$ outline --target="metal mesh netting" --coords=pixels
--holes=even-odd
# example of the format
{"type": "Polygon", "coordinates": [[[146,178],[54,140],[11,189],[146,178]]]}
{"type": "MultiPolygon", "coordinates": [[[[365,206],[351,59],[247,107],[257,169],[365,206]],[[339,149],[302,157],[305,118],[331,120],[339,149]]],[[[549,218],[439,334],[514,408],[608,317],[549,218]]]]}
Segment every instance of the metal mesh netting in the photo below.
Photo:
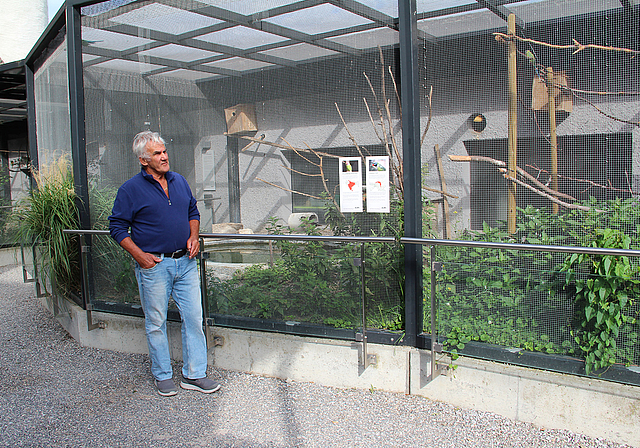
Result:
{"type": "MultiPolygon", "coordinates": [[[[199,203],[202,233],[291,233],[352,236],[371,235],[400,236],[401,172],[398,162],[402,149],[396,85],[398,33],[386,24],[370,18],[366,11],[322,2],[310,8],[306,2],[284,1],[276,5],[263,2],[105,2],[83,8],[83,52],[88,166],[93,227],[104,228],[117,187],[140,169],[130,149],[133,136],[144,129],[159,130],[167,142],[171,169],[186,176],[199,203]],[[392,156],[385,181],[391,184],[387,213],[366,212],[366,169],[368,156],[392,156]],[[340,156],[360,161],[359,180],[364,186],[357,213],[342,211],[340,156]],[[254,23],[257,16],[263,18],[259,27],[254,23]]],[[[358,247],[318,243],[276,243],[270,252],[263,244],[205,239],[211,312],[265,319],[298,320],[349,328],[359,325],[361,289],[359,271],[352,264],[358,247]]],[[[372,326],[398,329],[403,305],[402,290],[401,249],[370,245],[365,258],[372,257],[366,291],[377,320],[372,326]]],[[[96,239],[94,253],[96,297],[104,301],[134,301],[137,293],[127,254],[111,242],[96,239]]]]}
{"type": "MultiPolygon", "coordinates": [[[[425,236],[480,241],[638,249],[638,202],[639,80],[637,11],[604,1],[564,3],[542,2],[508,5],[509,11],[516,14],[516,25],[509,31],[506,23],[481,31],[471,29],[484,18],[480,11],[470,12],[458,25],[468,27],[469,34],[434,45],[426,41],[422,49],[423,126],[430,125],[422,147],[425,236]]],[[[437,277],[439,333],[449,351],[461,351],[475,342],[514,349],[567,355],[587,360],[587,371],[615,364],[638,365],[638,260],[630,259],[471,248],[438,247],[438,257],[445,265],[437,277]]],[[[429,296],[430,278],[425,276],[425,297],[429,296]]],[[[428,313],[423,327],[428,331],[428,313]]]]}
{"type": "MultiPolygon", "coordinates": [[[[590,343],[589,334],[597,333],[602,340],[609,341],[611,353],[617,363],[635,365],[640,363],[639,328],[635,320],[640,310],[639,304],[630,297],[624,301],[629,305],[615,311],[619,324],[616,330],[604,321],[609,318],[595,308],[590,312],[588,294],[591,286],[605,287],[606,283],[629,288],[628,292],[637,293],[637,286],[629,276],[601,276],[586,269],[568,270],[566,263],[570,255],[481,248],[439,248],[437,257],[443,264],[443,270],[436,275],[436,289],[439,301],[437,310],[438,334],[442,335],[446,351],[453,353],[464,352],[468,345],[489,344],[493,346],[501,346],[514,353],[519,353],[524,350],[553,354],[567,355],[574,358],[584,358],[590,343]],[[599,330],[598,323],[604,323],[599,330]]],[[[632,271],[637,271],[637,261],[632,271]]]]}
{"type": "MultiPolygon", "coordinates": [[[[132,136],[143,129],[159,130],[166,139],[172,169],[186,176],[199,202],[202,233],[263,233],[401,237],[404,216],[420,212],[403,206],[404,177],[400,93],[400,57],[407,48],[399,44],[397,1],[309,2],[286,0],[267,2],[204,0],[191,2],[108,1],[81,8],[88,168],[93,225],[104,226],[116,188],[140,169],[129,148],[132,136]],[[379,184],[389,183],[389,199],[383,214],[368,203],[381,192],[367,177],[385,156],[390,158],[379,184]]],[[[418,2],[417,19],[420,108],[424,236],[474,240],[637,248],[638,112],[637,4],[605,1],[507,1],[498,6],[463,0],[444,7],[436,2],[418,2]]],[[[456,286],[448,303],[459,303],[454,315],[439,307],[441,331],[451,332],[458,317],[467,331],[480,316],[522,333],[509,340],[477,331],[464,338],[512,347],[582,356],[589,332],[604,322],[623,346],[633,340],[636,323],[592,311],[568,284],[561,292],[551,289],[563,263],[595,280],[609,279],[634,292],[635,262],[608,260],[607,266],[620,266],[613,274],[599,272],[599,260],[510,254],[507,259],[472,251],[447,259],[446,272],[436,282],[456,286]],[[578,318],[597,323],[576,327],[578,318]]],[[[207,273],[212,311],[262,319],[297,320],[353,328],[358,280],[351,260],[355,247],[300,242],[248,248],[239,238],[222,244],[207,238],[207,273]]],[[[370,245],[366,255],[365,294],[374,328],[397,330],[402,327],[404,281],[402,248],[370,245]]],[[[96,296],[110,301],[137,295],[128,259],[119,247],[106,245],[95,252],[96,296]]],[[[633,293],[626,299],[618,293],[613,299],[630,320],[637,312],[633,293]]]]}

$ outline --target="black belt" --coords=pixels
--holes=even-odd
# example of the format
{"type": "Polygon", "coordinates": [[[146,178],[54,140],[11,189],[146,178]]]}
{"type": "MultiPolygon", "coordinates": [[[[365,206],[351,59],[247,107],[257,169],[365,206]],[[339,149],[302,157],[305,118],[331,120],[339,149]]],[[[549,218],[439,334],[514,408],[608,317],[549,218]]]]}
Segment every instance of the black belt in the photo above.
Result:
{"type": "Polygon", "coordinates": [[[187,249],[185,248],[186,249],[181,249],[173,252],[171,253],[163,253],[165,254],[157,253],[150,253],[153,255],[159,257],[163,254],[165,258],[173,258],[175,259],[180,258],[187,254],[187,249]]]}

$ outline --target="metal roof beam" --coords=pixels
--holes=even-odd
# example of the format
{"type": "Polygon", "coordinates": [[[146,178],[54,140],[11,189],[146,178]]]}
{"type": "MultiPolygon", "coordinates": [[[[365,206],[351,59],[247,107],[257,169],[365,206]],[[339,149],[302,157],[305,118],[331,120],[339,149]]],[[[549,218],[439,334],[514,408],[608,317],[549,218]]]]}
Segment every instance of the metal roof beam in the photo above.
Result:
{"type": "MultiPolygon", "coordinates": [[[[495,0],[476,0],[482,7],[488,9],[506,22],[508,20],[508,16],[513,13],[510,10],[495,0]]],[[[516,16],[516,26],[524,30],[525,23],[522,19],[516,16]]]]}

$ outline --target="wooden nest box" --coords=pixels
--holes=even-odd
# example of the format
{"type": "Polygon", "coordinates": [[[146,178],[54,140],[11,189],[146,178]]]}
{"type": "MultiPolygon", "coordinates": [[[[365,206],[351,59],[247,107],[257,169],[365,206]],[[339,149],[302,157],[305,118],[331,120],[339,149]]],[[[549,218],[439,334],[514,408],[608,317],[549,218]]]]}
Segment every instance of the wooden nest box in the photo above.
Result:
{"type": "MultiPolygon", "coordinates": [[[[548,111],[548,105],[549,101],[548,92],[548,88],[546,82],[538,76],[534,76],[532,88],[532,109],[535,111],[548,111]]],[[[572,98],[569,92],[558,87],[554,87],[555,106],[556,112],[563,111],[567,113],[567,114],[572,112],[572,98]]],[[[553,73],[553,83],[557,86],[563,86],[568,87],[568,79],[565,71],[559,71],[553,73]]]]}
{"type": "Polygon", "coordinates": [[[254,133],[258,130],[254,104],[239,104],[228,108],[224,109],[228,135],[238,135],[254,133]]]}

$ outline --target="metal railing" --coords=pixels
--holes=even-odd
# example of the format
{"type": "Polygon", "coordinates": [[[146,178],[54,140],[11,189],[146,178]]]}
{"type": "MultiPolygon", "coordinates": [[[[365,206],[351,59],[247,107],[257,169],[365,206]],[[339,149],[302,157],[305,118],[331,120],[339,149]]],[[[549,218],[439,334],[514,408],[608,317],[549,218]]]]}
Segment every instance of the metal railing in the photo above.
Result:
{"type": "MultiPolygon", "coordinates": [[[[209,342],[209,326],[213,324],[208,308],[206,270],[205,264],[208,257],[206,250],[205,241],[210,240],[235,240],[268,241],[315,242],[360,245],[360,257],[353,257],[353,264],[360,268],[361,288],[361,301],[362,319],[361,323],[362,329],[361,333],[356,333],[355,341],[363,343],[360,362],[365,368],[375,361],[375,355],[368,355],[367,348],[368,337],[367,332],[367,311],[365,273],[367,262],[365,258],[365,245],[373,243],[381,243],[392,244],[397,242],[393,237],[322,236],[310,235],[256,234],[226,234],[200,233],[201,242],[199,255],[201,286],[201,296],[206,326],[207,338],[209,342]]],[[[89,237],[94,236],[109,236],[109,232],[105,230],[81,230],[65,229],[64,233],[79,235],[80,245],[82,284],[82,300],[87,313],[88,329],[104,328],[101,322],[93,323],[91,316],[93,299],[90,284],[89,255],[91,251],[91,243],[89,237]]]]}
{"type": "MultiPolygon", "coordinates": [[[[608,255],[613,256],[640,257],[640,250],[634,250],[525,244],[416,238],[402,237],[399,243],[417,245],[429,248],[428,269],[430,276],[430,313],[429,332],[420,334],[416,346],[429,349],[431,353],[431,370],[428,381],[435,379],[441,372],[445,365],[438,362],[437,355],[443,353],[443,339],[439,337],[436,325],[436,319],[438,310],[437,283],[437,274],[443,267],[442,263],[436,260],[436,247],[443,246],[454,247],[496,249],[502,250],[573,254],[608,255]]],[[[203,310],[206,318],[207,327],[213,323],[208,310],[206,270],[206,261],[208,257],[204,241],[219,240],[287,241],[298,242],[348,243],[360,246],[360,256],[353,259],[354,265],[360,267],[361,287],[362,331],[355,334],[355,341],[363,343],[360,361],[365,368],[376,358],[367,352],[368,339],[365,270],[368,262],[365,258],[365,248],[367,244],[374,243],[394,244],[398,242],[392,237],[347,237],[300,235],[262,234],[223,234],[201,233],[201,252],[199,256],[203,310]]],[[[93,308],[89,278],[88,258],[91,244],[88,239],[92,236],[108,236],[109,231],[93,230],[65,230],[65,233],[80,235],[82,274],[82,295],[88,314],[88,323],[90,329],[99,328],[100,323],[92,323],[90,313],[93,308]]],[[[534,353],[541,361],[538,365],[520,364],[565,373],[580,374],[575,369],[563,367],[559,368],[554,367],[551,355],[534,353]]],[[[488,356],[476,355],[476,357],[517,364],[520,362],[515,357],[498,359],[488,356]]],[[[630,381],[626,378],[612,380],[616,381],[640,385],[640,377],[630,381]]],[[[579,363],[584,367],[584,360],[570,359],[574,364],[579,363]]],[[[422,316],[415,316],[420,321],[418,327],[422,329],[422,316]]],[[[468,357],[474,354],[463,353],[468,357]]],[[[397,343],[400,339],[396,339],[393,343],[397,343]]]]}

